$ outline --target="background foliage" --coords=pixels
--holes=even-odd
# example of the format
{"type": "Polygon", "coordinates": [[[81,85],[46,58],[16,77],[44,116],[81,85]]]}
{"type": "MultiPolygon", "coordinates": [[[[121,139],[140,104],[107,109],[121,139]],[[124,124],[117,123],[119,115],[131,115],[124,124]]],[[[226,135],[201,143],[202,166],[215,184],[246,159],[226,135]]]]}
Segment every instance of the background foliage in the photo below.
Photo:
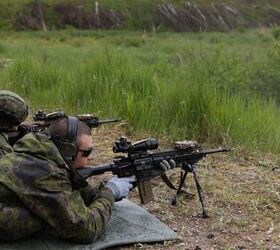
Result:
{"type": "Polygon", "coordinates": [[[70,26],[81,29],[95,29],[99,28],[106,29],[135,29],[148,31],[155,30],[159,31],[174,30],[186,31],[217,30],[227,31],[233,29],[245,29],[249,27],[271,26],[280,24],[280,2],[277,0],[226,0],[222,1],[218,0],[194,0],[190,1],[180,0],[124,0],[120,1],[108,0],[100,0],[98,1],[86,0],[0,0],[0,29],[11,30],[46,30],[60,29],[70,26]],[[163,4],[167,9],[164,15],[161,6],[162,7],[163,4]]]}
{"type": "Polygon", "coordinates": [[[261,150],[279,152],[280,147],[279,112],[279,89],[280,45],[274,34],[274,30],[264,29],[252,30],[245,33],[235,32],[229,34],[215,33],[163,33],[157,34],[153,33],[120,31],[81,31],[70,28],[62,32],[1,33],[0,44],[0,77],[1,87],[14,90],[28,99],[33,110],[40,108],[50,111],[64,109],[70,113],[93,112],[106,117],[121,117],[128,121],[131,130],[146,130],[155,135],[166,135],[174,139],[196,139],[200,141],[215,144],[227,144],[245,147],[249,150],[261,150]]]}

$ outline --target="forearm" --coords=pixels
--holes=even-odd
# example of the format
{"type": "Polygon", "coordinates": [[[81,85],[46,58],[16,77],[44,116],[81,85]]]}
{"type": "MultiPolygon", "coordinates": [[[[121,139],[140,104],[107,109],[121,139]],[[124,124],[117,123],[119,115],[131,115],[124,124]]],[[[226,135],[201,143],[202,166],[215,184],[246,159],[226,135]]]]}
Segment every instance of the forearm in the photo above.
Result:
{"type": "Polygon", "coordinates": [[[95,198],[93,202],[87,207],[83,206],[76,210],[77,214],[72,218],[70,223],[62,229],[61,233],[61,237],[70,239],[76,242],[83,243],[90,243],[96,240],[105,230],[105,228],[111,216],[112,211],[115,199],[111,191],[107,188],[102,188],[98,193],[95,198]]]}
{"type": "Polygon", "coordinates": [[[89,206],[95,200],[96,196],[102,188],[104,188],[105,185],[104,182],[100,181],[96,182],[98,183],[91,184],[84,188],[79,189],[79,191],[83,200],[84,200],[86,206],[89,206]]]}
{"type": "Polygon", "coordinates": [[[96,195],[95,199],[91,205],[90,204],[89,208],[92,212],[92,216],[90,216],[90,217],[87,223],[88,223],[88,229],[90,230],[85,231],[81,236],[85,242],[91,242],[97,239],[105,230],[105,228],[111,216],[112,211],[115,199],[110,189],[106,188],[102,188],[98,194],[96,195]]]}
{"type": "Polygon", "coordinates": [[[107,224],[110,218],[115,199],[111,191],[106,188],[102,188],[90,206],[86,207],[78,191],[74,191],[69,197],[63,197],[61,196],[54,201],[58,203],[51,206],[44,205],[44,210],[39,212],[44,216],[46,221],[54,228],[60,237],[74,241],[78,243],[90,243],[97,239],[104,231],[107,224]]]}

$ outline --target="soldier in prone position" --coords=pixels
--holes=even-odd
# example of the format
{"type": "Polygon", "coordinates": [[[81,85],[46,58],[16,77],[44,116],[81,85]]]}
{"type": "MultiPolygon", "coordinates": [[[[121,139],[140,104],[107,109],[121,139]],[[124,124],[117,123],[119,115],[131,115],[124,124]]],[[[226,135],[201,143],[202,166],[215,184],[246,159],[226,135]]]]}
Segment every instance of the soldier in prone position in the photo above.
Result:
{"type": "Polygon", "coordinates": [[[18,125],[26,119],[28,115],[28,107],[23,99],[15,93],[10,91],[2,90],[0,92],[0,159],[4,155],[13,151],[11,146],[8,142],[7,132],[14,131],[16,130],[18,125]]]}
{"type": "Polygon", "coordinates": [[[115,199],[126,197],[132,187],[133,178],[113,178],[106,183],[101,182],[94,185],[89,184],[77,173],[77,169],[86,165],[93,147],[90,127],[73,117],[57,119],[47,131],[40,133],[30,133],[26,135],[14,145],[13,152],[7,154],[0,159],[0,241],[10,241],[29,237],[49,227],[59,236],[80,243],[90,243],[99,237],[104,231],[111,214],[115,199]]]}

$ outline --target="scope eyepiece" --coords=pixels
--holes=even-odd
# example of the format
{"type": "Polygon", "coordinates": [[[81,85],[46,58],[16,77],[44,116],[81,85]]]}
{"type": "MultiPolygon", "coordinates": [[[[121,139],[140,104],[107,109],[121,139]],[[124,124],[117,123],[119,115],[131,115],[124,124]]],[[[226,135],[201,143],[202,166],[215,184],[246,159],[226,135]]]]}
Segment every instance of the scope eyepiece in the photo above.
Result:
{"type": "Polygon", "coordinates": [[[34,121],[46,121],[55,120],[59,118],[66,117],[68,116],[64,113],[66,112],[61,111],[57,111],[50,113],[45,113],[41,110],[40,110],[38,111],[37,111],[33,118],[34,121]]]}
{"type": "Polygon", "coordinates": [[[41,121],[45,120],[46,116],[46,112],[45,114],[42,110],[38,110],[35,114],[33,118],[34,121],[41,121]]]}
{"type": "Polygon", "coordinates": [[[154,138],[149,139],[145,139],[140,141],[134,142],[133,144],[124,137],[121,137],[119,140],[115,141],[115,145],[113,147],[113,152],[116,153],[133,153],[150,150],[157,149],[159,144],[157,139],[152,139],[154,138]]]}

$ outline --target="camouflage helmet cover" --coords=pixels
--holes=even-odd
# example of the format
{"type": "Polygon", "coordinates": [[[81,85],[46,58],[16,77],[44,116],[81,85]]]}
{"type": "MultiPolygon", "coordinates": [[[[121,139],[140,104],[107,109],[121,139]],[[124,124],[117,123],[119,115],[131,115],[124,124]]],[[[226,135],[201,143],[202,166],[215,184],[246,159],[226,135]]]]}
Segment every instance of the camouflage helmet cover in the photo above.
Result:
{"type": "Polygon", "coordinates": [[[11,126],[17,125],[24,121],[27,118],[28,114],[28,107],[24,100],[18,95],[15,93],[10,91],[4,90],[0,90],[0,127],[11,126]]]}

